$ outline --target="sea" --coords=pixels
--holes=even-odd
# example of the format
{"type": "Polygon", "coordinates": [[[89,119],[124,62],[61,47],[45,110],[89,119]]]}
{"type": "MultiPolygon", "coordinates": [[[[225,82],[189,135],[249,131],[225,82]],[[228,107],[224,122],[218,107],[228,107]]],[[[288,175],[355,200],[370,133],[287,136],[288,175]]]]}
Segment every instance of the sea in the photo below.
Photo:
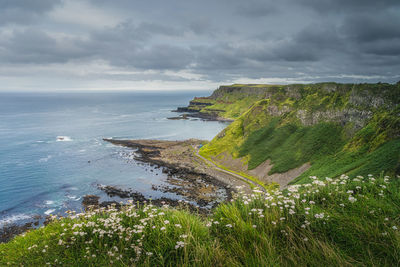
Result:
{"type": "Polygon", "coordinates": [[[227,125],[227,123],[197,119],[183,120],[169,120],[168,117],[179,116],[173,110],[180,106],[187,106],[189,101],[195,96],[208,96],[211,92],[205,91],[177,91],[93,92],[0,92],[0,227],[12,223],[20,224],[29,221],[34,217],[55,214],[63,215],[68,210],[82,211],[82,195],[93,194],[101,196],[101,200],[111,200],[98,189],[98,185],[111,185],[123,188],[131,188],[150,198],[168,197],[174,199],[182,199],[179,195],[152,190],[152,185],[162,185],[166,183],[166,176],[161,171],[135,161],[132,149],[116,146],[103,141],[102,138],[181,140],[192,138],[210,140],[227,125]]]}

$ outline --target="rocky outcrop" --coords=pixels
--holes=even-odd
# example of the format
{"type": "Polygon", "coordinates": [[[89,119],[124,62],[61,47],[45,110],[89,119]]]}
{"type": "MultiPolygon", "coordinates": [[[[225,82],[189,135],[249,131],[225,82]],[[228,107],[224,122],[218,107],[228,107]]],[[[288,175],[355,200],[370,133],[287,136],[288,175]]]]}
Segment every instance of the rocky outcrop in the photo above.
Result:
{"type": "Polygon", "coordinates": [[[301,109],[297,111],[297,118],[301,121],[303,125],[308,126],[314,125],[320,122],[324,121],[335,122],[343,126],[352,122],[354,130],[358,130],[364,127],[369,119],[373,116],[373,112],[368,110],[359,110],[351,108],[352,109],[336,110],[318,111],[312,112],[308,112],[305,110],[301,109]]]}
{"type": "Polygon", "coordinates": [[[272,86],[266,85],[262,86],[256,85],[233,85],[231,86],[221,86],[216,90],[213,93],[209,98],[212,99],[217,99],[222,98],[227,94],[240,94],[242,98],[243,97],[257,96],[261,99],[264,98],[268,98],[268,97],[273,91],[278,89],[280,87],[278,86],[272,86]]]}

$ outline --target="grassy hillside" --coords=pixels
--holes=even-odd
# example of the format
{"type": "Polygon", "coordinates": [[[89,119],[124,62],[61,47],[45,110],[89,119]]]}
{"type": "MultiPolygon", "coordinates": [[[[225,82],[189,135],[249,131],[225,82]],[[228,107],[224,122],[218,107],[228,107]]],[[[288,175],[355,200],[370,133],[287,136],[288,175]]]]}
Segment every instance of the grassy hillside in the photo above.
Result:
{"type": "Polygon", "coordinates": [[[217,160],[219,155],[227,152],[235,158],[243,158],[249,169],[253,169],[269,158],[273,166],[269,174],[282,173],[310,162],[312,167],[295,180],[295,182],[305,182],[312,175],[335,177],[343,173],[347,173],[353,176],[359,175],[376,174],[383,172],[394,175],[400,173],[400,106],[400,85],[382,84],[346,84],[325,83],[306,85],[292,85],[266,88],[267,98],[255,102],[248,111],[243,114],[199,151],[203,156],[217,160]]]}
{"type": "Polygon", "coordinates": [[[252,104],[259,100],[263,99],[271,92],[272,92],[284,86],[277,85],[249,85],[236,84],[228,86],[221,86],[209,97],[195,98],[190,102],[189,109],[193,111],[198,111],[205,114],[213,114],[228,119],[235,119],[249,109],[252,104]]]}
{"type": "Polygon", "coordinates": [[[328,179],[318,180],[314,176],[311,183],[291,187],[283,192],[278,190],[265,193],[256,190],[252,195],[239,196],[235,201],[218,206],[210,217],[201,217],[184,210],[177,210],[166,207],[159,208],[149,205],[145,207],[126,206],[121,210],[99,210],[56,220],[45,227],[25,234],[5,244],[0,244],[0,266],[261,266],[397,266],[400,261],[400,205],[399,178],[379,177],[359,177],[352,179],[346,176],[342,176],[337,179],[328,179]]]}

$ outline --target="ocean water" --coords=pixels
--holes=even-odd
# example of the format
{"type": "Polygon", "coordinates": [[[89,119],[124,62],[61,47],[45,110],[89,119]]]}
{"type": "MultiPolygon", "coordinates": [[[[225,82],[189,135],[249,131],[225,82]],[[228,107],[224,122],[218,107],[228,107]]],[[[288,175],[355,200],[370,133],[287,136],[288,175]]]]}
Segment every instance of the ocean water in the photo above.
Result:
{"type": "Polygon", "coordinates": [[[179,106],[185,106],[195,96],[209,95],[210,92],[191,92],[112,92],[46,93],[0,93],[0,226],[12,222],[20,223],[28,220],[36,215],[53,214],[63,214],[67,209],[81,210],[81,197],[86,194],[98,194],[104,201],[109,198],[97,188],[97,184],[113,185],[138,191],[151,198],[166,196],[179,199],[181,196],[152,190],[152,185],[163,185],[167,176],[158,170],[149,171],[150,167],[133,161],[131,149],[120,147],[104,142],[101,138],[180,140],[190,138],[211,139],[228,124],[198,120],[168,120],[167,117],[178,116],[172,110],[179,106]]]}

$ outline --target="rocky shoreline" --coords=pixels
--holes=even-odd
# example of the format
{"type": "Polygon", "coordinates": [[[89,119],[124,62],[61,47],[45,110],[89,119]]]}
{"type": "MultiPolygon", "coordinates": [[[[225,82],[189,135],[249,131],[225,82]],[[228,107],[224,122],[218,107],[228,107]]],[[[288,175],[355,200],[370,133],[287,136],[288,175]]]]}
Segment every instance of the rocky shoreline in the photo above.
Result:
{"type": "Polygon", "coordinates": [[[178,116],[173,117],[169,117],[166,119],[173,120],[186,120],[190,118],[199,119],[206,121],[212,121],[229,122],[233,122],[233,120],[221,117],[218,114],[218,112],[213,112],[207,113],[201,112],[197,110],[193,110],[188,107],[179,107],[175,110],[172,110],[172,112],[183,113],[178,116]]]}
{"type": "MultiPolygon", "coordinates": [[[[227,183],[226,179],[222,179],[214,174],[204,171],[209,168],[196,158],[193,153],[193,149],[204,141],[192,139],[184,141],[137,140],[124,140],[104,139],[104,141],[134,149],[135,160],[148,164],[152,167],[157,168],[162,168],[162,172],[167,174],[167,182],[170,186],[153,186],[154,190],[165,192],[175,193],[182,196],[189,201],[198,203],[195,208],[209,210],[220,202],[230,200],[237,184],[227,183]]],[[[126,191],[121,191],[117,196],[130,197],[134,194],[134,198],[137,196],[138,192],[126,191]]],[[[176,206],[175,200],[168,200],[171,205],[176,206]]],[[[167,201],[165,198],[161,201],[167,201]]],[[[154,202],[159,200],[151,200],[154,202]]]]}

